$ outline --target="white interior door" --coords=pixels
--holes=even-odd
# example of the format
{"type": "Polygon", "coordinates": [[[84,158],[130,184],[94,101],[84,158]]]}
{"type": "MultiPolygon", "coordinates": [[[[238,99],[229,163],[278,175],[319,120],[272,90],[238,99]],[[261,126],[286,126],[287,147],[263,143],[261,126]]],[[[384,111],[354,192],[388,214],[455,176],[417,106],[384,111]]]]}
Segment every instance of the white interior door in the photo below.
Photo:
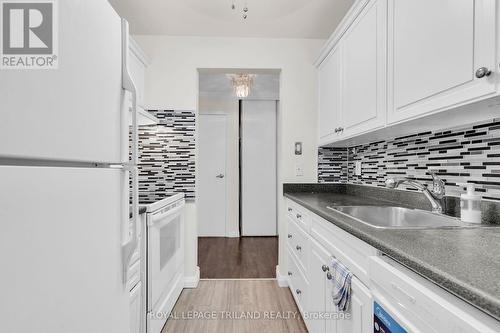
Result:
{"type": "Polygon", "coordinates": [[[226,236],[226,160],[227,134],[227,120],[225,115],[200,115],[198,134],[199,141],[198,152],[199,177],[197,190],[198,204],[198,232],[199,236],[217,236],[222,237],[226,236]]]}
{"type": "Polygon", "coordinates": [[[243,236],[277,236],[276,209],[276,107],[276,101],[244,101],[242,105],[241,121],[241,219],[243,236]]]}

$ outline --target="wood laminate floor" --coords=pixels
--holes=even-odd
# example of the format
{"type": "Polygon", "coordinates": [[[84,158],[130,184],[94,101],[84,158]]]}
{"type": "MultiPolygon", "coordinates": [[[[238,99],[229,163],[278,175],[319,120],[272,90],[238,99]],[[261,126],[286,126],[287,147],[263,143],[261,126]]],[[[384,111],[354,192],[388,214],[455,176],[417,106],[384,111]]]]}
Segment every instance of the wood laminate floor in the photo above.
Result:
{"type": "Polygon", "coordinates": [[[278,237],[248,237],[234,238],[212,237],[200,237],[198,240],[198,263],[202,279],[216,279],[257,278],[275,278],[276,265],[278,264],[278,237]]]}
{"type": "Polygon", "coordinates": [[[280,288],[275,280],[201,280],[197,289],[184,289],[173,310],[172,315],[161,333],[307,333],[305,326],[288,288],[280,288]]]}

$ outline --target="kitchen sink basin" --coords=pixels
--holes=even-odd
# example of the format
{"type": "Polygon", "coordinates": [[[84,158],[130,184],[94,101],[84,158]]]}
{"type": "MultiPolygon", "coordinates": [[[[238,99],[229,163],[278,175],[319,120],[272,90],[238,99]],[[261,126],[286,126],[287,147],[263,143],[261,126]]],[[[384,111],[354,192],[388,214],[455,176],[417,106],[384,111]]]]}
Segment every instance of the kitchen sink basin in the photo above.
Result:
{"type": "Polygon", "coordinates": [[[339,206],[326,208],[340,212],[353,218],[364,224],[368,225],[375,228],[384,229],[425,229],[454,228],[467,227],[472,225],[460,221],[459,219],[422,210],[398,207],[380,206],[339,206]]]}

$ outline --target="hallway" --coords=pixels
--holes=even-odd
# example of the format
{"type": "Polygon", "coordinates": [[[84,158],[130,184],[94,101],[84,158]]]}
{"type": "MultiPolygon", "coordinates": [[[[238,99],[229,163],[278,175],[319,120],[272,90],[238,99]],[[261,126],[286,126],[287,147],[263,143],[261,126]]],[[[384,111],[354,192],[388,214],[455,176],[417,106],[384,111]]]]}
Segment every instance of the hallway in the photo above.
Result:
{"type": "Polygon", "coordinates": [[[198,240],[198,263],[202,279],[233,279],[244,278],[248,279],[263,278],[275,278],[276,265],[278,264],[278,237],[247,237],[235,238],[213,237],[200,237],[198,240]]]}

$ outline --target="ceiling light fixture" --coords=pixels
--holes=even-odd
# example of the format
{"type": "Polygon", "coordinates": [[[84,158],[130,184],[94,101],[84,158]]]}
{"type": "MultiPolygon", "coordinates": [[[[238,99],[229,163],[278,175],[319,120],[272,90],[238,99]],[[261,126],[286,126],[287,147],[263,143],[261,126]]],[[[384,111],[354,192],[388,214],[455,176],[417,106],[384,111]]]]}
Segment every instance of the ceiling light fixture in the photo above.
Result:
{"type": "Polygon", "coordinates": [[[249,95],[255,79],[256,75],[250,74],[228,74],[227,76],[231,81],[235,95],[239,98],[245,98],[249,95]]]}
{"type": "MultiPolygon", "coordinates": [[[[249,12],[248,6],[246,0],[242,10],[242,18],[246,20],[248,16],[248,10],[249,12]]],[[[231,5],[231,9],[234,10],[235,10],[237,6],[236,5],[236,1],[233,1],[231,5]]]]}

